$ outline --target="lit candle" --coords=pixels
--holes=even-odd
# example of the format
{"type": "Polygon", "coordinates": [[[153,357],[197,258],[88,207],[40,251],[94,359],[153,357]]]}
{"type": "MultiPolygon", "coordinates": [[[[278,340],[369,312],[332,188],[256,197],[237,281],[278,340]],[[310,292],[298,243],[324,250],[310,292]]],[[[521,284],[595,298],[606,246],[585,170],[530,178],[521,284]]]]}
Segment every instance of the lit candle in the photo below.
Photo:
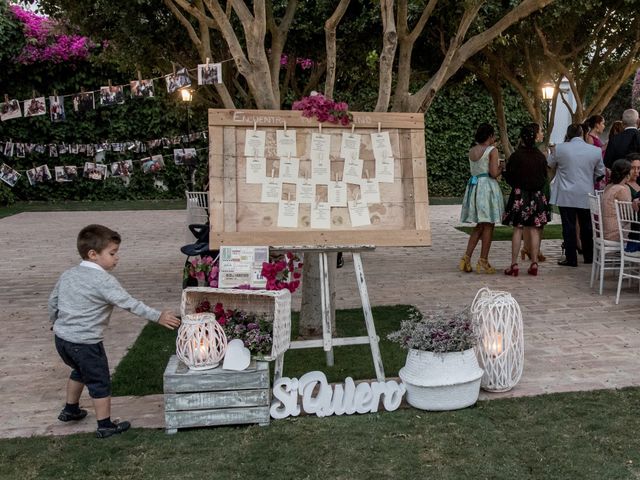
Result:
{"type": "Polygon", "coordinates": [[[503,350],[503,335],[497,332],[489,333],[489,336],[484,338],[483,342],[484,346],[486,352],[494,358],[502,354],[503,350]]]}

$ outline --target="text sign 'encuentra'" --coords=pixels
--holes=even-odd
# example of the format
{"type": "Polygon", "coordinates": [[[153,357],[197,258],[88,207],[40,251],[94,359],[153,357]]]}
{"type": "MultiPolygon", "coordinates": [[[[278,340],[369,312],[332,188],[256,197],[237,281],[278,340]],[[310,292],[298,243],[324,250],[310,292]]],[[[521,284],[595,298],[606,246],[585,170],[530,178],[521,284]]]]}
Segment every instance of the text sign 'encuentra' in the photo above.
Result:
{"type": "Polygon", "coordinates": [[[270,410],[271,417],[275,419],[281,419],[291,416],[298,416],[301,412],[298,397],[302,396],[302,410],[308,414],[314,414],[320,417],[333,415],[373,413],[377,411],[381,398],[385,410],[392,411],[398,408],[406,391],[405,384],[394,381],[363,383],[356,385],[350,376],[345,379],[344,385],[338,384],[332,387],[328,382],[324,373],[317,371],[304,374],[300,379],[284,377],[275,381],[273,388],[273,399],[270,410]]]}

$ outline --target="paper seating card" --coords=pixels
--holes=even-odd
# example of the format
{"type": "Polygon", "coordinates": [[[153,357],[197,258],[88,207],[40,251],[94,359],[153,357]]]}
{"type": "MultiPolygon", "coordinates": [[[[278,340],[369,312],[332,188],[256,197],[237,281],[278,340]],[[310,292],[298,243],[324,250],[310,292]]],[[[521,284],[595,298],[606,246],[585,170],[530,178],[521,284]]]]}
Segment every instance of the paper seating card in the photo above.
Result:
{"type": "Polygon", "coordinates": [[[331,135],[316,133],[312,134],[310,155],[312,172],[311,173],[311,178],[314,183],[328,183],[330,179],[330,151],[331,135]]]}
{"type": "Polygon", "coordinates": [[[277,227],[298,228],[298,219],[299,205],[297,201],[280,200],[279,205],[278,212],[278,216],[277,227]]]}
{"type": "Polygon", "coordinates": [[[342,135],[340,157],[345,159],[345,160],[349,159],[358,158],[360,154],[361,135],[359,134],[343,132],[342,135]]]}
{"type": "Polygon", "coordinates": [[[372,146],[374,155],[376,172],[375,177],[378,182],[389,183],[394,183],[394,160],[393,153],[390,141],[389,132],[379,132],[377,133],[371,133],[372,146]]]}
{"type": "Polygon", "coordinates": [[[364,161],[357,158],[345,159],[342,178],[344,182],[351,183],[355,183],[359,184],[362,179],[362,173],[364,161]]]}
{"type": "Polygon", "coordinates": [[[315,184],[310,182],[309,180],[302,179],[298,179],[296,192],[296,196],[298,203],[303,204],[310,204],[314,202],[315,196],[315,184]]]}
{"type": "Polygon", "coordinates": [[[382,202],[380,198],[379,184],[376,177],[376,179],[367,179],[361,180],[360,186],[361,188],[361,197],[363,202],[369,204],[374,204],[382,202]]]}
{"type": "Polygon", "coordinates": [[[291,181],[296,184],[298,180],[299,170],[299,164],[300,162],[298,158],[288,157],[281,157],[279,164],[279,178],[283,181],[291,181]]]}
{"type": "Polygon", "coordinates": [[[247,157],[254,156],[261,157],[265,157],[265,140],[266,136],[264,130],[247,130],[245,139],[244,154],[247,157]]]}
{"type": "Polygon", "coordinates": [[[329,203],[325,202],[320,202],[318,203],[313,203],[311,206],[311,219],[310,224],[311,228],[322,229],[331,229],[331,209],[329,203]]]}
{"type": "Polygon", "coordinates": [[[262,203],[278,203],[281,201],[282,193],[282,183],[280,179],[270,177],[266,177],[262,185],[261,200],[262,203]]]}
{"type": "Polygon", "coordinates": [[[263,184],[266,180],[266,158],[262,157],[246,157],[246,184],[263,184]]]}
{"type": "Polygon", "coordinates": [[[347,206],[347,184],[341,181],[329,181],[328,196],[328,203],[332,206],[342,207],[347,206]]]}
{"type": "Polygon", "coordinates": [[[287,156],[296,157],[297,155],[297,149],[296,130],[276,130],[276,155],[280,157],[289,157],[287,156]]]}
{"type": "Polygon", "coordinates": [[[348,207],[352,226],[355,227],[371,225],[370,216],[368,206],[364,201],[360,200],[353,200],[348,202],[348,207]]]}

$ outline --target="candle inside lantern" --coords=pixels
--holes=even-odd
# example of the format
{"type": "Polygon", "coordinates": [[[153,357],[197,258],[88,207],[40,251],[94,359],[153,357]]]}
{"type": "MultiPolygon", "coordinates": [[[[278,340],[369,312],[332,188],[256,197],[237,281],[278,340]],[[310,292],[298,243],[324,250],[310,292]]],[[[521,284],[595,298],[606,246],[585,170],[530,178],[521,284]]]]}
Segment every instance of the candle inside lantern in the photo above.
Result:
{"type": "Polygon", "coordinates": [[[502,354],[503,350],[503,335],[498,332],[493,332],[483,339],[483,345],[486,352],[494,358],[502,354]]]}

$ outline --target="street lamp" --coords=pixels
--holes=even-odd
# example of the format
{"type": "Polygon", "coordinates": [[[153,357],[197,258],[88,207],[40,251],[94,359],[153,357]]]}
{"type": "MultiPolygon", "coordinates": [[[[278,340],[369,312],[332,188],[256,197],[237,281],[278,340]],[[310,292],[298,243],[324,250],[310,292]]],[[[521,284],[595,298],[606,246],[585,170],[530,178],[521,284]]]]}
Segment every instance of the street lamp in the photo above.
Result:
{"type": "MultiPolygon", "coordinates": [[[[545,100],[547,106],[546,111],[546,124],[545,131],[549,129],[551,118],[551,103],[553,99],[555,92],[555,85],[550,82],[546,82],[541,86],[542,98],[544,102],[545,100]]],[[[549,138],[551,133],[552,132],[548,132],[549,138]]]]}
{"type": "Polygon", "coordinates": [[[191,102],[192,100],[192,93],[190,89],[188,88],[183,88],[181,89],[180,89],[182,101],[187,102],[191,102]]]}

